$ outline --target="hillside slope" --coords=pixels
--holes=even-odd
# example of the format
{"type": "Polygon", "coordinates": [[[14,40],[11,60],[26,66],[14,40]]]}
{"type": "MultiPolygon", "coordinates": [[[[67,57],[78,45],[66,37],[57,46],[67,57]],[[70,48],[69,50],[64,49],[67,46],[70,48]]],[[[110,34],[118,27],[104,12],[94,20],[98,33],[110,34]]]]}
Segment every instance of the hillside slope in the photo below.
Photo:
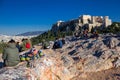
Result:
{"type": "Polygon", "coordinates": [[[0,71],[0,78],[1,80],[8,79],[12,80],[10,79],[18,80],[16,79],[27,80],[25,79],[30,80],[28,79],[35,80],[119,80],[120,78],[120,70],[119,72],[120,66],[120,38],[118,35],[117,37],[113,36],[102,36],[104,37],[100,37],[97,39],[89,38],[91,39],[83,39],[75,40],[71,37],[68,38],[70,39],[66,39],[66,43],[63,47],[63,48],[55,50],[51,49],[46,49],[41,51],[46,55],[44,56],[43,57],[30,62],[34,65],[31,67],[26,68],[26,66],[24,65],[19,66],[10,68],[2,68],[0,71]]]}

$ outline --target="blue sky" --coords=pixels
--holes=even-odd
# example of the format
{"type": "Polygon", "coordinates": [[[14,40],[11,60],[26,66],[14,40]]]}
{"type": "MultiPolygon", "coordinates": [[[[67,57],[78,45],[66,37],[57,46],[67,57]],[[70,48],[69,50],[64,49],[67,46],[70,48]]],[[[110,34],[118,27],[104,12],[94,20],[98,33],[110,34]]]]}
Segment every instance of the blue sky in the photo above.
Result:
{"type": "Polygon", "coordinates": [[[0,34],[14,35],[17,34],[30,31],[40,31],[51,29],[52,25],[53,24],[60,20],[66,21],[71,19],[78,18],[78,16],[85,14],[88,14],[94,16],[106,16],[106,15],[110,17],[113,21],[119,21],[120,23],[120,0],[0,0],[0,34]]]}

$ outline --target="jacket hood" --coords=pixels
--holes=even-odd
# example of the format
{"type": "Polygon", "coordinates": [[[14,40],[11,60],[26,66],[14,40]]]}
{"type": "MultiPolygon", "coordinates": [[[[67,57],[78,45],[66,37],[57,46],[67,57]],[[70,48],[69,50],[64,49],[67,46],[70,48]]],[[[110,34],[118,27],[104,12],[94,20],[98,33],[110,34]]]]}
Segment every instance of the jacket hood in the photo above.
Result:
{"type": "Polygon", "coordinates": [[[12,48],[16,48],[16,47],[15,43],[10,43],[9,42],[8,47],[12,48]]]}

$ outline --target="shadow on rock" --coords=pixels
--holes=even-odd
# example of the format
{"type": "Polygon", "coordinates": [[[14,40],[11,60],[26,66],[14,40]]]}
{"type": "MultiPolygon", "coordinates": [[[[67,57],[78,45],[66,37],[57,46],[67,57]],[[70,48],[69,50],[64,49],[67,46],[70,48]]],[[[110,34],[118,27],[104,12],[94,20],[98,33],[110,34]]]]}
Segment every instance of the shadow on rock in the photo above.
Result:
{"type": "Polygon", "coordinates": [[[0,62],[0,69],[3,68],[3,62],[0,62]]]}

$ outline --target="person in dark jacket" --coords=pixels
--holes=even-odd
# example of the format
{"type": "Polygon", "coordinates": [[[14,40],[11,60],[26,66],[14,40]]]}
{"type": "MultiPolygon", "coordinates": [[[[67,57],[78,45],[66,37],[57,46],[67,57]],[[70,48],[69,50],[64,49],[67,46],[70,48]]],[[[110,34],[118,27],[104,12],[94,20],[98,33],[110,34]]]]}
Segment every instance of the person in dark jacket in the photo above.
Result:
{"type": "Polygon", "coordinates": [[[4,49],[3,53],[2,58],[4,61],[4,66],[8,67],[9,66],[16,66],[20,61],[19,56],[19,52],[17,48],[14,40],[10,40],[8,43],[8,47],[4,49]]]}
{"type": "Polygon", "coordinates": [[[20,44],[19,43],[18,41],[16,44],[17,49],[18,47],[19,52],[22,52],[22,48],[20,44]]]}
{"type": "Polygon", "coordinates": [[[62,47],[63,45],[61,40],[58,39],[60,38],[56,38],[55,43],[54,41],[53,49],[63,48],[62,47]]]}

